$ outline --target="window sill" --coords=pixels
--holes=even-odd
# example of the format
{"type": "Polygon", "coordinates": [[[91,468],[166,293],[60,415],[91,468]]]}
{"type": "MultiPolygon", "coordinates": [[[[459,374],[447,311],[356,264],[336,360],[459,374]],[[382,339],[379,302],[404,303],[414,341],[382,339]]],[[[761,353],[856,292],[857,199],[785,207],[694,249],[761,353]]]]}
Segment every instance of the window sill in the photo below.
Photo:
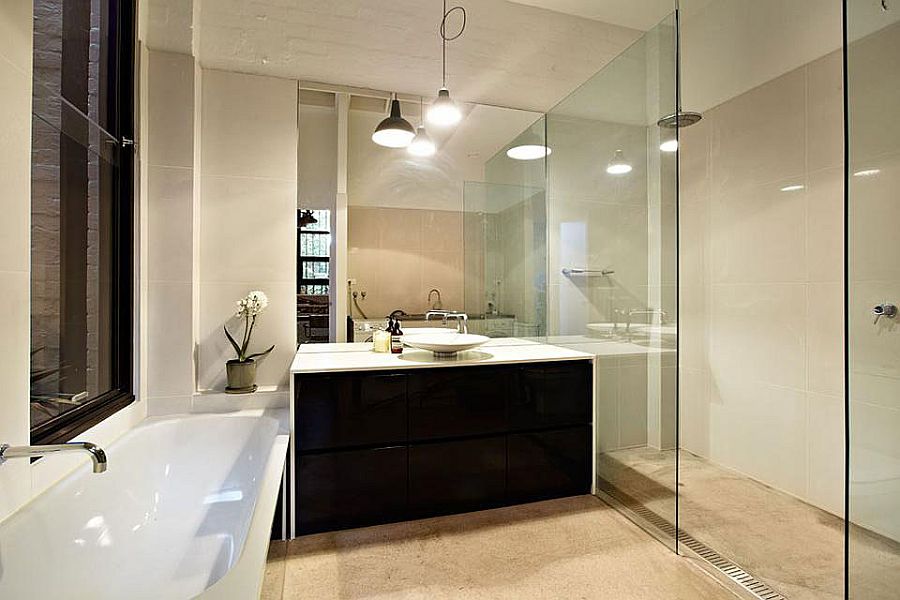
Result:
{"type": "Polygon", "coordinates": [[[39,445],[63,443],[70,441],[80,434],[103,421],[135,401],[135,396],[129,392],[113,391],[97,398],[79,407],[58,416],[46,422],[31,430],[31,445],[39,445]]]}

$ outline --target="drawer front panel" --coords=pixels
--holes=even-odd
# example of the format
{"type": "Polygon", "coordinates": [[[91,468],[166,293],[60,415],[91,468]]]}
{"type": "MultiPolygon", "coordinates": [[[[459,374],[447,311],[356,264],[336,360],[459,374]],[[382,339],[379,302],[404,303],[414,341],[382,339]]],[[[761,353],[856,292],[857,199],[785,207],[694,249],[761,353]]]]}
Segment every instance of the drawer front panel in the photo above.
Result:
{"type": "Polygon", "coordinates": [[[592,399],[592,383],[593,367],[590,361],[572,361],[572,362],[521,368],[518,373],[519,382],[510,399],[510,425],[512,430],[520,430],[559,427],[591,423],[592,399]]]}
{"type": "Polygon", "coordinates": [[[505,432],[507,426],[506,413],[507,392],[514,370],[500,367],[484,368],[467,367],[434,369],[409,375],[410,438],[414,440],[444,438],[505,432]]]}
{"type": "Polygon", "coordinates": [[[298,483],[296,491],[297,505],[297,528],[299,533],[304,534],[396,521],[405,518],[407,495],[407,450],[404,446],[370,450],[348,451],[300,456],[297,467],[298,483]]]}
{"type": "Polygon", "coordinates": [[[410,447],[409,476],[410,480],[409,503],[411,515],[417,517],[468,511],[502,504],[505,498],[506,460],[506,436],[427,444],[410,447]]]}
{"type": "Polygon", "coordinates": [[[300,377],[296,379],[295,429],[300,450],[305,451],[382,444],[386,445],[405,443],[407,436],[407,374],[352,374],[346,375],[300,377]]]}
{"type": "Polygon", "coordinates": [[[508,497],[511,502],[517,502],[590,493],[591,483],[591,447],[589,426],[580,426],[567,429],[533,433],[510,434],[508,441],[508,497]]]}

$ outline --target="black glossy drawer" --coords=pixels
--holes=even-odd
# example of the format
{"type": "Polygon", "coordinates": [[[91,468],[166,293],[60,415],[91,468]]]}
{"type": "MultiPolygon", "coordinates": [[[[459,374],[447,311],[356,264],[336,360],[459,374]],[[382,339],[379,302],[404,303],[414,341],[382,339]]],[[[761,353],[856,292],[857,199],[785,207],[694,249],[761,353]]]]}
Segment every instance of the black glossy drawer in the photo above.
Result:
{"type": "Polygon", "coordinates": [[[507,485],[509,502],[518,502],[590,493],[591,484],[591,443],[589,425],[565,429],[533,433],[510,434],[508,440],[508,476],[507,485]]]}
{"type": "Polygon", "coordinates": [[[303,534],[390,522],[405,518],[407,495],[407,447],[390,447],[377,449],[336,452],[301,456],[298,461],[296,494],[298,532],[303,534]]]}
{"type": "Polygon", "coordinates": [[[593,364],[586,360],[580,360],[542,365],[521,367],[518,372],[518,383],[510,397],[509,409],[510,429],[516,431],[586,424],[591,422],[592,402],[593,364]]]}
{"type": "Polygon", "coordinates": [[[409,507],[411,516],[416,517],[469,511],[501,505],[505,499],[506,475],[506,436],[499,436],[467,440],[425,444],[409,447],[409,507]]]}
{"type": "Polygon", "coordinates": [[[381,444],[385,445],[405,443],[407,436],[407,374],[338,374],[327,376],[297,376],[295,383],[295,429],[300,452],[316,450],[381,444]]]}
{"type": "Polygon", "coordinates": [[[506,406],[508,390],[515,369],[501,368],[460,367],[422,370],[409,375],[409,431],[411,440],[421,440],[498,433],[506,430],[506,406]]]}

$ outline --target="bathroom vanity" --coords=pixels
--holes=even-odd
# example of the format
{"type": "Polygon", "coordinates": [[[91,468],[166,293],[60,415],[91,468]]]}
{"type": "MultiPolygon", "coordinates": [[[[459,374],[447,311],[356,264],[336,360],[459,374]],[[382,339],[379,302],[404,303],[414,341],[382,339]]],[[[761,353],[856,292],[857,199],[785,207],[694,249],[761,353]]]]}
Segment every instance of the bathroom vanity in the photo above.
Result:
{"type": "Polygon", "coordinates": [[[504,339],[489,342],[477,350],[461,353],[453,360],[436,360],[429,352],[405,349],[403,355],[375,354],[369,344],[332,344],[301,347],[292,365],[293,477],[294,498],[292,516],[296,535],[482,509],[543,499],[588,493],[591,488],[593,355],[524,340],[504,339]]]}

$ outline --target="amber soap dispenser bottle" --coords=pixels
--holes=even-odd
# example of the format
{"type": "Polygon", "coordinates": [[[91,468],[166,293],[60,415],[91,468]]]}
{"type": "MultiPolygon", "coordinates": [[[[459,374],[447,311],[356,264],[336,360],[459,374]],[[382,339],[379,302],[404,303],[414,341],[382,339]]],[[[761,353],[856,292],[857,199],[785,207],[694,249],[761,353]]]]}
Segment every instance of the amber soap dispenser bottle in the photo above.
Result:
{"type": "Polygon", "coordinates": [[[390,332],[391,336],[391,353],[398,354],[402,353],[403,348],[402,343],[402,334],[401,325],[399,319],[394,319],[392,325],[390,332]]]}

